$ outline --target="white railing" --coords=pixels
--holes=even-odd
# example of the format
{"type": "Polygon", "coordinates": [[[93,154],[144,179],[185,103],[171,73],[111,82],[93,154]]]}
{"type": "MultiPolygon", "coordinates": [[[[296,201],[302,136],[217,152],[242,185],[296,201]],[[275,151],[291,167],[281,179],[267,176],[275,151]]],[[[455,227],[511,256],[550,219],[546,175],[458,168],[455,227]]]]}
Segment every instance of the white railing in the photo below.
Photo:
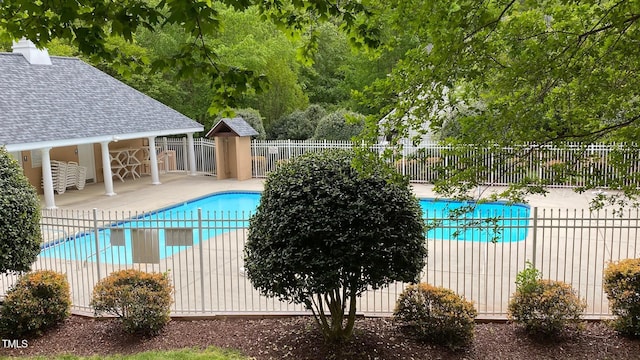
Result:
{"type": "MultiPolygon", "coordinates": [[[[243,250],[246,239],[249,214],[239,213],[176,212],[155,216],[125,212],[48,210],[43,213],[42,229],[47,245],[34,264],[34,269],[50,269],[66,274],[72,289],[74,311],[92,312],[89,303],[92,290],[97,281],[113,271],[128,268],[169,273],[175,289],[173,315],[195,314],[204,315],[229,314],[296,314],[306,312],[302,307],[264,297],[255,290],[244,273],[243,250]]],[[[505,226],[503,242],[493,243],[473,232],[466,233],[466,240],[456,239],[442,240],[461,228],[456,222],[442,222],[437,229],[428,233],[428,263],[423,272],[422,281],[449,288],[473,301],[482,318],[505,318],[508,300],[515,289],[515,277],[528,260],[533,262],[546,278],[564,281],[572,285],[587,302],[586,317],[601,318],[609,316],[608,304],[602,288],[602,271],[609,261],[640,256],[640,213],[634,209],[620,216],[605,211],[595,212],[580,210],[555,210],[532,208],[529,217],[516,219],[509,214],[500,214],[505,226]]],[[[405,284],[395,283],[388,287],[363,294],[358,308],[361,313],[372,315],[390,315],[405,284]]],[[[6,275],[0,284],[0,293],[4,294],[16,278],[6,275]]]]}
{"type": "MultiPolygon", "coordinates": [[[[439,177],[446,176],[453,171],[471,168],[476,169],[475,177],[480,184],[491,186],[503,186],[521,181],[526,177],[537,179],[545,183],[549,187],[576,187],[588,185],[594,179],[602,179],[595,187],[606,188],[616,181],[621,185],[632,185],[640,182],[640,170],[640,151],[635,147],[625,148],[607,144],[593,144],[585,147],[579,144],[566,144],[558,147],[533,144],[507,148],[481,148],[473,146],[455,148],[435,143],[417,146],[405,145],[403,149],[389,157],[389,161],[400,173],[409,177],[413,183],[431,183],[439,177]],[[624,175],[613,164],[614,153],[618,163],[626,163],[624,175]]],[[[280,164],[289,159],[308,153],[337,148],[346,149],[352,148],[353,144],[349,141],[273,140],[253,140],[251,146],[252,176],[256,178],[264,178],[280,164]]],[[[168,171],[187,171],[188,166],[186,138],[164,138],[159,141],[158,152],[168,154],[164,168],[168,171]]],[[[197,173],[216,176],[215,144],[213,140],[202,138],[194,139],[197,173]]],[[[388,149],[385,145],[374,145],[371,150],[381,153],[388,149]]]]}
{"type": "MultiPolygon", "coordinates": [[[[216,176],[215,141],[204,138],[194,138],[194,151],[196,167],[196,172],[203,175],[207,175],[216,176]]],[[[175,167],[169,162],[165,168],[169,171],[188,172],[189,169],[188,160],[187,138],[165,138],[161,139],[158,146],[158,152],[161,153],[164,151],[175,157],[175,167]]],[[[167,162],[172,158],[169,156],[167,162]]]]}
{"type": "MultiPolygon", "coordinates": [[[[620,147],[616,145],[602,144],[585,145],[568,143],[561,146],[551,146],[535,144],[529,144],[516,147],[494,148],[484,148],[471,145],[454,149],[450,146],[434,143],[417,146],[405,145],[400,152],[392,156],[389,160],[402,175],[408,175],[412,182],[429,183],[440,176],[445,176],[452,171],[470,168],[468,161],[473,161],[473,168],[479,172],[474,175],[482,185],[503,186],[521,181],[526,177],[539,179],[551,187],[575,187],[587,185],[588,181],[597,178],[604,179],[598,187],[606,188],[613,181],[623,180],[625,185],[635,184],[639,180],[629,175],[639,173],[640,169],[640,152],[636,147],[620,147]],[[614,152],[618,163],[627,163],[624,178],[615,167],[611,159],[614,152]]],[[[330,148],[351,148],[353,143],[342,141],[252,141],[253,177],[263,178],[285,160],[309,152],[314,152],[330,148]]],[[[371,149],[380,153],[387,149],[384,145],[376,145],[371,149]]]]}

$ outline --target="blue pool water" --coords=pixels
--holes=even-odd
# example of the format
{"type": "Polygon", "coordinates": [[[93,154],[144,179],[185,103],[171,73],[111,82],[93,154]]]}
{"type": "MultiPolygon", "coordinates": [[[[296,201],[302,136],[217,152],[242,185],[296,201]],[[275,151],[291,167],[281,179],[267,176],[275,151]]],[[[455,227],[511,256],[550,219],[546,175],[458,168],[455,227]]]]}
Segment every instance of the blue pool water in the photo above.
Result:
{"type": "Polygon", "coordinates": [[[530,210],[529,206],[521,204],[510,205],[500,202],[475,204],[448,200],[421,199],[420,204],[428,224],[433,226],[427,232],[427,239],[491,242],[515,242],[524,240],[527,235],[530,210]],[[456,219],[449,218],[449,214],[456,215],[456,219]]]}
{"type": "MultiPolygon", "coordinates": [[[[112,224],[108,227],[99,230],[97,242],[94,232],[76,235],[44,248],[40,256],[86,261],[95,261],[99,258],[101,262],[115,264],[134,264],[132,246],[134,238],[158,244],[157,251],[161,260],[199,243],[201,239],[209,239],[237,228],[248,227],[248,218],[256,209],[260,200],[260,192],[232,192],[214,194],[176,206],[112,224]],[[198,209],[201,209],[202,227],[198,227],[198,209]],[[171,239],[177,237],[181,242],[171,243],[171,239]]],[[[447,215],[452,211],[468,205],[460,202],[426,199],[419,200],[427,220],[439,219],[436,227],[428,231],[427,238],[448,240],[513,242],[524,240],[526,236],[529,213],[529,207],[524,205],[508,205],[500,203],[479,204],[463,214],[464,221],[455,221],[447,219],[447,215]],[[477,226],[468,226],[472,222],[481,218],[496,218],[494,223],[477,226]]]]}

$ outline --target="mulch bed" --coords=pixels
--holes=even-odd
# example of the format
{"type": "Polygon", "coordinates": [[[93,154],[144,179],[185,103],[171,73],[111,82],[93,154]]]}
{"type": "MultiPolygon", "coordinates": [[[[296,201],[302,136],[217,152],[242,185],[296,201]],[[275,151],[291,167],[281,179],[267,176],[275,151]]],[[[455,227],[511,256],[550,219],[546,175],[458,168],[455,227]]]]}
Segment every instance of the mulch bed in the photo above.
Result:
{"type": "Polygon", "coordinates": [[[60,326],[47,332],[41,337],[28,339],[28,347],[17,349],[1,348],[0,355],[8,356],[70,354],[85,355],[128,354],[151,350],[165,350],[183,348],[205,348],[211,346],[236,349],[248,356],[259,359],[493,359],[640,359],[640,340],[632,340],[619,336],[602,322],[588,322],[582,332],[569,334],[559,339],[542,341],[529,338],[511,323],[477,323],[474,342],[468,347],[457,351],[418,341],[387,318],[363,318],[357,320],[355,335],[350,342],[340,345],[326,345],[311,317],[297,317],[256,319],[236,318],[207,320],[171,321],[159,335],[152,337],[144,337],[124,334],[116,320],[101,320],[72,316],[60,326]]]}

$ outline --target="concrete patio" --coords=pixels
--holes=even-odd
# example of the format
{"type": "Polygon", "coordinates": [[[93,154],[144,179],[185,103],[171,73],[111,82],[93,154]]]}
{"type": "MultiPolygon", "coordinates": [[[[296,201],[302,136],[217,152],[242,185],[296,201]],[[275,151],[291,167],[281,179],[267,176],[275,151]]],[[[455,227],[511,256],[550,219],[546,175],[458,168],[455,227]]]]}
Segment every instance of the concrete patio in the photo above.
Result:
{"type": "MultiPolygon", "coordinates": [[[[184,173],[169,173],[160,175],[161,185],[152,185],[149,176],[136,179],[127,178],[124,182],[114,181],[115,196],[106,196],[104,187],[102,183],[87,184],[84,190],[70,189],[59,195],[55,195],[56,204],[59,209],[80,210],[89,210],[96,208],[101,210],[122,211],[150,211],[181,203],[185,201],[217,192],[228,191],[262,191],[264,179],[254,179],[239,181],[232,179],[219,180],[209,176],[190,176],[184,173]]],[[[590,200],[594,197],[591,193],[578,194],[570,189],[551,189],[550,194],[546,196],[529,196],[529,204],[533,207],[572,209],[588,209],[590,200]]],[[[416,196],[420,198],[432,198],[438,196],[433,192],[431,184],[412,184],[416,196]]],[[[485,193],[494,191],[499,188],[490,189],[484,189],[485,193]]],[[[43,207],[45,201],[41,199],[43,207]]]]}

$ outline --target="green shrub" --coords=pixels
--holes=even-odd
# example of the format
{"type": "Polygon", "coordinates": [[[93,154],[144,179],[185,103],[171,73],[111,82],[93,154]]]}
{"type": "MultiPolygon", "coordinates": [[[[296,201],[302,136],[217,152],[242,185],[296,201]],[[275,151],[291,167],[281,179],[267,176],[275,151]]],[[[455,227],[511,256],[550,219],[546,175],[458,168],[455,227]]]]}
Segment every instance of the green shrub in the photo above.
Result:
{"type": "Polygon", "coordinates": [[[270,125],[267,132],[269,139],[282,140],[306,140],[312,138],[320,119],[326,115],[326,110],[320,106],[315,104],[310,106],[305,111],[295,111],[287,115],[281,117],[273,121],[270,125]]]}
{"type": "Polygon", "coordinates": [[[18,273],[29,271],[32,264],[40,251],[41,240],[40,219],[40,203],[36,192],[24,175],[20,166],[9,154],[4,148],[0,146],[0,274],[9,272],[18,273]]]}
{"type": "Polygon", "coordinates": [[[321,140],[342,140],[346,141],[350,140],[355,136],[360,134],[364,127],[364,116],[360,114],[355,113],[344,110],[339,110],[325,116],[319,121],[312,139],[321,140]]]}
{"type": "Polygon", "coordinates": [[[617,331],[625,336],[640,337],[640,259],[626,259],[614,263],[610,263],[605,270],[604,277],[604,289],[607,295],[611,311],[617,318],[611,323],[617,331]]]}
{"type": "Polygon", "coordinates": [[[41,270],[22,275],[9,291],[6,296],[0,312],[0,330],[3,334],[15,337],[26,335],[39,335],[45,330],[55,326],[68,317],[70,313],[71,299],[69,285],[65,276],[56,272],[47,270],[41,270]]]}
{"type": "Polygon", "coordinates": [[[170,319],[170,307],[172,303],[172,293],[173,289],[168,278],[167,274],[153,273],[148,273],[137,270],[130,269],[115,272],[98,282],[93,290],[93,295],[91,303],[97,315],[104,313],[115,315],[120,318],[125,331],[130,333],[157,334],[170,319]]]}
{"type": "Polygon", "coordinates": [[[467,301],[449,289],[434,286],[424,283],[409,285],[398,299],[394,313],[394,319],[407,327],[422,339],[450,347],[454,349],[466,345],[473,339],[477,312],[472,302],[467,301]]]}
{"type": "Polygon", "coordinates": [[[315,126],[303,111],[297,111],[279,118],[271,123],[268,129],[268,135],[269,139],[280,140],[306,140],[312,137],[315,130],[315,126]]]}
{"type": "Polygon", "coordinates": [[[395,281],[411,282],[416,280],[426,263],[425,227],[419,203],[412,192],[409,182],[391,169],[377,154],[333,149],[299,156],[282,163],[267,178],[258,208],[250,220],[244,260],[247,275],[254,287],[264,295],[299,304],[313,311],[314,319],[328,341],[339,342],[349,340],[354,329],[359,296],[369,289],[377,289],[395,281]]]}
{"type": "Polygon", "coordinates": [[[508,306],[508,316],[510,320],[519,325],[523,326],[526,332],[532,335],[540,335],[546,337],[556,336],[569,327],[578,328],[581,323],[580,317],[586,306],[585,302],[580,299],[569,284],[560,281],[548,280],[542,280],[540,272],[533,267],[531,263],[527,263],[527,267],[516,276],[516,290],[508,306]]]}

